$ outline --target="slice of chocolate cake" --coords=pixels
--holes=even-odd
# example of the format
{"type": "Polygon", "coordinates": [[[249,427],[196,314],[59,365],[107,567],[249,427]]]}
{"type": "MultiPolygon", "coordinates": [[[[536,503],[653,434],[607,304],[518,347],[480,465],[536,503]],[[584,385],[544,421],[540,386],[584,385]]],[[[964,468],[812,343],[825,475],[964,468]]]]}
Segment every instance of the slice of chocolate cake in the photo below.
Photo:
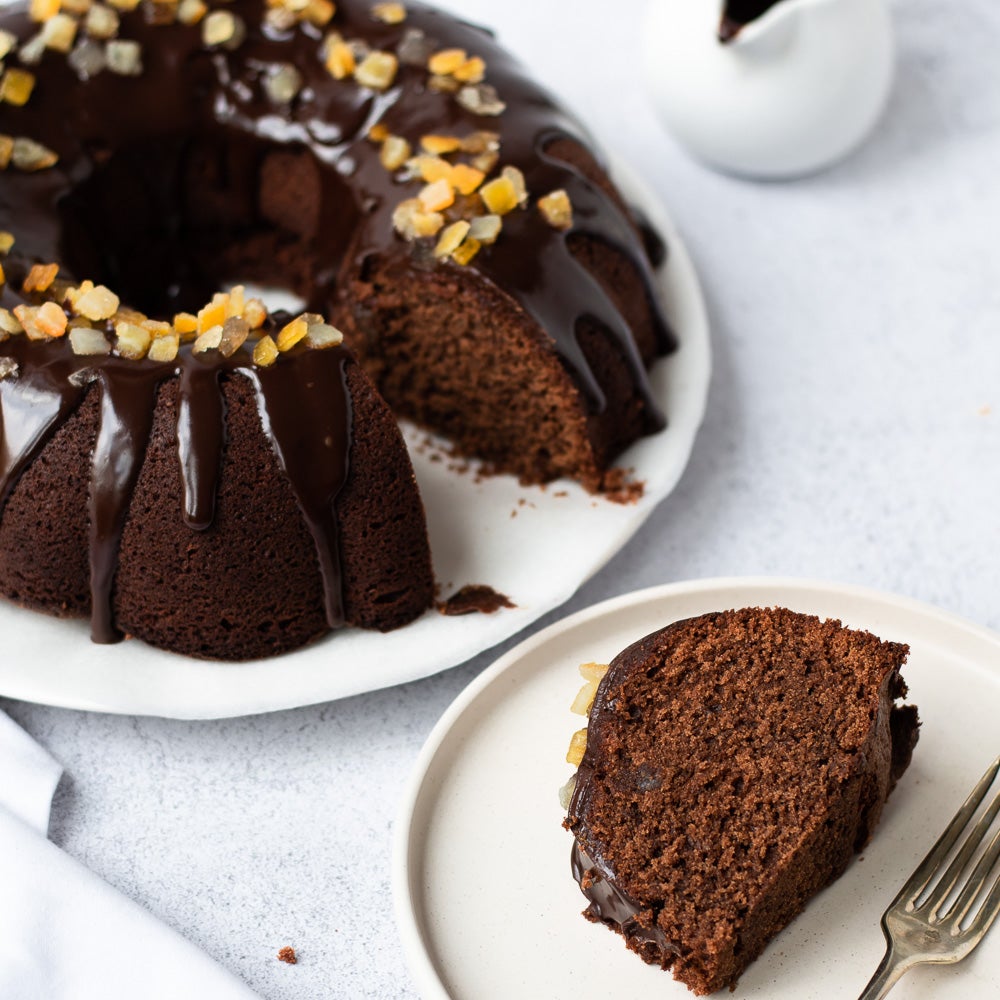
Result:
{"type": "MultiPolygon", "coordinates": [[[[636,642],[613,659],[595,692],[587,729],[575,737],[570,759],[579,765],[564,824],[574,834],[573,871],[590,903],[584,915],[617,931],[645,961],[666,968],[698,995],[729,986],[818,890],[839,876],[871,835],[889,793],[909,763],[919,727],[916,708],[896,703],[907,691],[899,672],[909,647],[786,609],[749,608],[706,615],[675,623],[636,642]]],[[[586,711],[588,690],[585,686],[574,707],[586,711]]],[[[593,690],[597,673],[590,664],[583,670],[593,690]]]]}

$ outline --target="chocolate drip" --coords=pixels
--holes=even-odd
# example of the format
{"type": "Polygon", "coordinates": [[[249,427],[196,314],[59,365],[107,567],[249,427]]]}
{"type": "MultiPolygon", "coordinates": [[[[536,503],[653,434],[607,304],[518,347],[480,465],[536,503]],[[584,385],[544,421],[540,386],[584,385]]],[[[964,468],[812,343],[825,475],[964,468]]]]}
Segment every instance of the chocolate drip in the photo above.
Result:
{"type": "Polygon", "coordinates": [[[679,950],[655,923],[649,926],[639,922],[640,906],[610,879],[596,871],[593,861],[575,839],[571,853],[571,867],[573,875],[589,903],[586,914],[598,922],[617,925],[626,939],[656,948],[661,960],[669,955],[679,954],[679,950]]]}
{"type": "MultiPolygon", "coordinates": [[[[574,833],[570,862],[573,875],[589,904],[584,915],[595,921],[617,926],[629,942],[636,942],[636,948],[646,960],[665,965],[670,956],[680,952],[656,924],[654,914],[652,921],[638,922],[643,909],[616,881],[612,866],[605,859],[600,851],[589,845],[585,847],[581,840],[587,840],[585,829],[578,818],[586,812],[594,766],[586,752],[578,768],[568,809],[568,818],[565,825],[574,833]]],[[[595,725],[595,713],[599,711],[599,705],[595,702],[587,729],[595,725]]],[[[618,663],[614,660],[601,684],[603,688],[618,663]]]]}
{"type": "Polygon", "coordinates": [[[344,372],[350,356],[342,347],[314,351],[298,346],[267,369],[254,368],[246,348],[211,365],[184,346],[175,362],[132,361],[112,356],[77,357],[65,341],[33,342],[19,335],[0,344],[0,356],[12,358],[20,367],[17,376],[0,379],[0,512],[22,473],[89,391],[101,392],[100,425],[92,458],[90,551],[92,635],[95,642],[110,643],[122,638],[113,621],[113,592],[120,542],[147,449],[159,389],[164,382],[178,380],[178,458],[185,502],[185,520],[193,530],[209,530],[214,516],[220,466],[225,443],[223,379],[236,374],[250,379],[255,388],[263,431],[285,473],[314,540],[324,590],[327,621],[333,627],[344,623],[336,499],[348,476],[351,445],[352,407],[344,372]]]}
{"type": "Polygon", "coordinates": [[[146,450],[152,425],[157,386],[164,373],[138,365],[134,372],[117,371],[114,378],[99,377],[102,393],[100,426],[93,454],[90,498],[91,504],[90,549],[91,583],[91,629],[93,641],[99,643],[117,642],[122,637],[113,624],[112,591],[122,534],[146,450]]]}
{"type": "Polygon", "coordinates": [[[345,377],[346,355],[342,354],[338,365],[331,365],[322,351],[304,351],[297,367],[278,365],[264,369],[245,368],[242,372],[255,386],[262,424],[288,479],[316,545],[324,587],[326,618],[331,628],[343,624],[344,614],[335,501],[347,477],[352,410],[345,377]]]}
{"type": "MultiPolygon", "coordinates": [[[[78,405],[85,393],[85,387],[69,382],[60,366],[38,357],[31,360],[35,365],[35,376],[29,379],[9,378],[0,380],[0,512],[21,474],[78,405]]],[[[0,347],[0,354],[10,357],[12,352],[0,347]]]]}
{"type": "Polygon", "coordinates": [[[178,449],[185,491],[184,522],[194,530],[203,531],[210,527],[214,519],[216,499],[225,435],[225,405],[219,381],[219,369],[208,365],[193,363],[181,367],[178,390],[178,449]]]}
{"type": "Polygon", "coordinates": [[[640,207],[633,204],[629,208],[636,221],[646,254],[652,267],[659,268],[666,262],[668,255],[668,249],[665,241],[648,217],[646,212],[640,207]]]}

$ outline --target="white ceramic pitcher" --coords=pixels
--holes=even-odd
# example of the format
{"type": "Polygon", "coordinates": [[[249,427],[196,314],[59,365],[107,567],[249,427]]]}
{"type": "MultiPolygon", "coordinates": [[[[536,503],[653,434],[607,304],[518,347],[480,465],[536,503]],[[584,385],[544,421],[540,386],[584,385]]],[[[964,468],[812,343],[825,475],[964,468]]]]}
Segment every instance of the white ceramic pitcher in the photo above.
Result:
{"type": "Polygon", "coordinates": [[[724,171],[759,178],[786,178],[814,172],[847,155],[870,133],[885,105],[893,77],[894,51],[891,21],[885,0],[781,0],[725,43],[720,40],[721,0],[650,0],[643,43],[645,71],[652,98],[665,127],[696,157],[724,171]]]}

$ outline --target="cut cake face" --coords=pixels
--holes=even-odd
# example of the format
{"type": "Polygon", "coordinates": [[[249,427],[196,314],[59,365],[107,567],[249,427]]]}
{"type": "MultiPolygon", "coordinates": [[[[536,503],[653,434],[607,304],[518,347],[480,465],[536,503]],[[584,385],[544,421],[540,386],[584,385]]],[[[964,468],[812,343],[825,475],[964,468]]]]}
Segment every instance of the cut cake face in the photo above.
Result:
{"type": "Polygon", "coordinates": [[[839,876],[873,832],[887,797],[909,762],[919,726],[915,707],[899,704],[907,689],[899,673],[909,647],[786,609],[745,608],[677,622],[636,642],[613,659],[594,696],[577,773],[564,825],[574,834],[573,871],[589,903],[584,915],[622,934],[628,947],[702,995],[734,984],[745,968],[818,890],[839,876]]]}

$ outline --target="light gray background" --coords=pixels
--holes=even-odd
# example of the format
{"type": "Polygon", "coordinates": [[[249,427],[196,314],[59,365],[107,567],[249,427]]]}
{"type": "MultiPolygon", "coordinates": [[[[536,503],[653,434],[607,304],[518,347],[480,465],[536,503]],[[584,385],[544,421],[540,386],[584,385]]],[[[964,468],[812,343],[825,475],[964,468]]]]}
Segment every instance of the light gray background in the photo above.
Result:
{"type": "MultiPolygon", "coordinates": [[[[609,596],[657,583],[712,575],[785,574],[861,584],[916,597],[986,625],[1000,628],[1000,58],[1000,9],[990,0],[910,0],[893,4],[901,52],[895,90],[878,134],[850,161],[818,177],[780,185],[746,183],[713,174],[686,159],[657,128],[637,77],[640,2],[465,1],[447,4],[471,19],[491,24],[536,73],[587,115],[591,128],[659,192],[685,236],[701,274],[710,307],[715,365],[706,420],[682,483],[620,555],[549,621],[609,596]]],[[[210,953],[270,1000],[340,997],[413,998],[391,916],[388,854],[396,805],[421,743],[452,698],[498,654],[493,651],[433,679],[336,703],[263,717],[208,723],[186,723],[73,712],[0,700],[0,705],[66,765],[68,773],[56,800],[51,835],[57,844],[210,953]],[[301,964],[289,968],[273,957],[284,943],[298,948],[301,964]]]]}

